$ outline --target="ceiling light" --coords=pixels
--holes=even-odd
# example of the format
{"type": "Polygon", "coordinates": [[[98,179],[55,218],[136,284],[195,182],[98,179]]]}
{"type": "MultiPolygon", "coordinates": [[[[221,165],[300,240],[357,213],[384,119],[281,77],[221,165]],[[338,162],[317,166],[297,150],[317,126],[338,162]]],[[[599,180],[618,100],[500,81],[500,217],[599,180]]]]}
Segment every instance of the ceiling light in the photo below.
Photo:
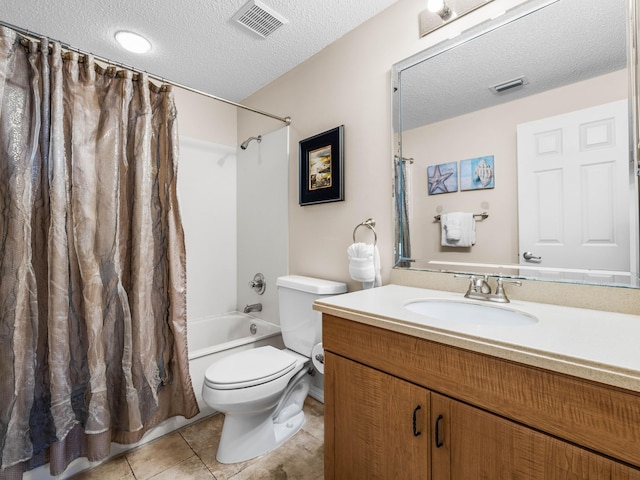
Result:
{"type": "Polygon", "coordinates": [[[128,31],[118,31],[115,35],[115,39],[122,47],[131,52],[140,54],[145,53],[151,49],[151,43],[147,39],[143,37],[138,34],[128,31]]]}

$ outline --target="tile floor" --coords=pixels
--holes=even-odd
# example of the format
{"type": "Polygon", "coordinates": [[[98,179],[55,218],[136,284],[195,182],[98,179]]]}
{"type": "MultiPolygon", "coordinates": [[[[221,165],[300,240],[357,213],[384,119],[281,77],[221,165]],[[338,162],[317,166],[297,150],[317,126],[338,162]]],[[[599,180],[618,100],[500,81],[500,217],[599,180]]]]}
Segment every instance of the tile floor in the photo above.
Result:
{"type": "Polygon", "coordinates": [[[220,414],[210,416],[112,459],[94,468],[73,476],[73,480],[142,480],[146,479],[161,480],[178,480],[182,479],[199,480],[209,479],[222,480],[270,479],[285,480],[323,480],[324,424],[324,405],[309,396],[303,405],[307,420],[301,430],[290,440],[278,448],[258,458],[237,464],[226,465],[218,463],[215,458],[216,452],[224,417],[220,414]]]}

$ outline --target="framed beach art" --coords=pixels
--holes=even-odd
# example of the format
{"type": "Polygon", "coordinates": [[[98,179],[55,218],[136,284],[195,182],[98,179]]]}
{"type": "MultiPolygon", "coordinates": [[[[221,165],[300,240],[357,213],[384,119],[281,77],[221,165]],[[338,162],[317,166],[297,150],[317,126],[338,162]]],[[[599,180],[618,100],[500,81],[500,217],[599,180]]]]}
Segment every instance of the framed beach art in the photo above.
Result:
{"type": "Polygon", "coordinates": [[[448,163],[444,163],[427,167],[428,185],[428,194],[431,195],[456,192],[458,191],[458,170],[456,162],[452,162],[448,163]]]}
{"type": "Polygon", "coordinates": [[[303,140],[299,142],[299,170],[300,174],[299,191],[299,202],[300,206],[340,201],[344,201],[344,177],[343,172],[344,164],[344,125],[335,128],[303,140]]]}
{"type": "Polygon", "coordinates": [[[460,187],[461,191],[475,190],[480,189],[489,189],[495,187],[494,170],[495,172],[494,161],[494,156],[490,155],[466,160],[460,160],[460,187]]]}

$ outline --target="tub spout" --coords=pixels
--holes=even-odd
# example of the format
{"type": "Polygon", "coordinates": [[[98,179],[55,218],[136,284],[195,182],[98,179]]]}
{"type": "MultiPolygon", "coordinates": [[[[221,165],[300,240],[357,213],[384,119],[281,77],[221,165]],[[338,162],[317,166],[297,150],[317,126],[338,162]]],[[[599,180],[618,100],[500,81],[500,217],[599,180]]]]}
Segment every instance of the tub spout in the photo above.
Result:
{"type": "Polygon", "coordinates": [[[257,304],[246,305],[244,308],[243,312],[245,313],[249,313],[254,311],[261,312],[262,310],[262,304],[260,303],[255,303],[257,304]]]}

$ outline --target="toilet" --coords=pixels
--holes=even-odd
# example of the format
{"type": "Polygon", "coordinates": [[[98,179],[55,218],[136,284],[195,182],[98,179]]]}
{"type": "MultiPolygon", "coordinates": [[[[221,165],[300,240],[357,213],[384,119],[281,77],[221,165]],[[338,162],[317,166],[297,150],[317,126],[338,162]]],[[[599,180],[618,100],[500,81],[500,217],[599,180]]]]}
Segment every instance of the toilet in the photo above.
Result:
{"type": "Polygon", "coordinates": [[[216,458],[221,463],[236,463],[259,456],[277,447],[293,436],[304,425],[305,417],[302,407],[310,387],[312,366],[311,353],[313,347],[321,341],[321,314],[312,309],[313,301],[322,297],[345,293],[348,287],[344,283],[293,275],[278,277],[276,284],[278,290],[280,325],[285,349],[281,350],[270,346],[241,351],[219,359],[207,368],[203,388],[203,399],[208,405],[224,414],[225,418],[216,458]]]}

